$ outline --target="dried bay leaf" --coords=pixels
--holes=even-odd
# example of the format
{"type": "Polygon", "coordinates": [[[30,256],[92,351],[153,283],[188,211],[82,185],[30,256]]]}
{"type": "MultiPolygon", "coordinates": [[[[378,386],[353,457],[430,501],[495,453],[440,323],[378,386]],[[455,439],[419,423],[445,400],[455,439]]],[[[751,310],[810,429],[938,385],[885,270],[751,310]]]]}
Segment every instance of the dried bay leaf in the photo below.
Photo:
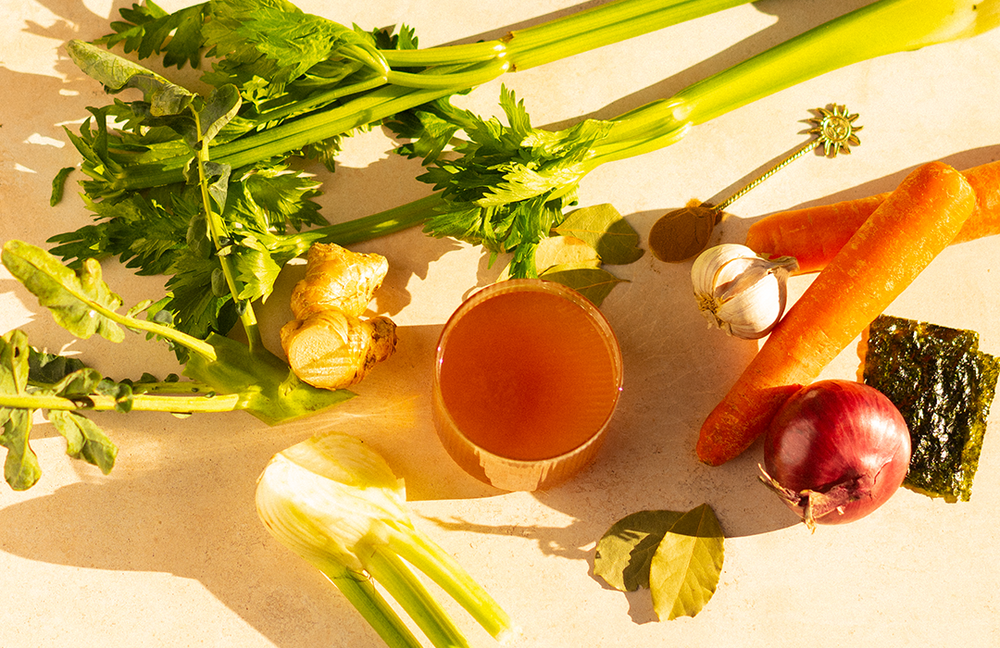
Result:
{"type": "Polygon", "coordinates": [[[601,204],[578,209],[568,214],[565,220],[552,230],[558,235],[575,237],[585,242],[595,250],[603,263],[614,265],[625,265],[638,260],[643,254],[643,250],[638,247],[639,235],[611,204],[601,204]]]}
{"type": "Polygon", "coordinates": [[[600,266],[601,260],[595,249],[584,241],[571,236],[551,236],[541,241],[536,249],[535,256],[535,264],[540,274],[554,267],[559,266],[589,267],[596,268],[600,266]]]}
{"type": "Polygon", "coordinates": [[[613,587],[622,591],[631,591],[649,587],[650,564],[659,544],[671,527],[684,515],[680,512],[660,510],[647,510],[630,514],[612,525],[599,541],[595,552],[594,573],[613,587]]]}
{"type": "Polygon", "coordinates": [[[706,503],[683,515],[668,531],[659,545],[651,561],[649,581],[655,610],[660,620],[670,620],[682,616],[695,616],[713,596],[720,578],[724,557],[723,534],[713,510],[706,503]]]}
{"type": "Polygon", "coordinates": [[[595,305],[599,307],[615,285],[623,281],[605,270],[598,268],[567,265],[561,265],[550,268],[538,277],[542,279],[555,282],[572,288],[583,295],[595,305]]]}

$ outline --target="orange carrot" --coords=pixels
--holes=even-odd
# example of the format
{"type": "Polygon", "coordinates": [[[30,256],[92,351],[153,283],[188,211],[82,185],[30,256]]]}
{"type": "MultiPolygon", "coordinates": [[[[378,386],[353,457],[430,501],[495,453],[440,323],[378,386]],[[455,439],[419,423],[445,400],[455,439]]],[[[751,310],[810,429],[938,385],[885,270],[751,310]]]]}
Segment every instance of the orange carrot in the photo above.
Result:
{"type": "Polygon", "coordinates": [[[941,162],[931,162],[912,172],[888,198],[877,208],[789,310],[721,403],[709,414],[701,429],[696,451],[700,460],[711,465],[719,465],[742,453],[766,430],[771,420],[793,391],[815,379],[826,365],[856,337],[953,240],[974,209],[975,192],[959,171],[941,162]]]}
{"type": "MultiPolygon", "coordinates": [[[[868,217],[890,194],[884,193],[863,198],[772,214],[761,219],[751,225],[746,235],[746,245],[758,253],[769,257],[792,256],[799,262],[798,274],[822,270],[868,217]]],[[[987,236],[1000,234],[1000,161],[995,161],[962,172],[976,193],[976,208],[952,243],[959,243],[987,236]]]]}

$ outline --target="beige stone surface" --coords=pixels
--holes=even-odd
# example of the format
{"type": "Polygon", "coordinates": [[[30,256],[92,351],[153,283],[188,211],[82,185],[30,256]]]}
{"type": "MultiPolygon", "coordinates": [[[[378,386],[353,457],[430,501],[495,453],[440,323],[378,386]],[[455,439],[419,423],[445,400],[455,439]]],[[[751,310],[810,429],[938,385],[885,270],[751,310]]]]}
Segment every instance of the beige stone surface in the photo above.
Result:
{"type": "MultiPolygon", "coordinates": [[[[700,465],[692,454],[698,427],[757,348],[706,328],[690,297],[689,264],[663,265],[649,255],[615,272],[629,281],[614,289],[603,308],[622,341],[626,388],[606,444],[594,466],[566,485],[544,493],[499,493],[459,471],[440,447],[431,423],[429,389],[433,346],[444,322],[466,294],[500,273],[478,249],[411,230],[355,247],[387,256],[392,268],[374,306],[399,324],[400,351],[357,388],[359,397],[324,415],[271,428],[240,412],[178,419],[163,414],[96,414],[121,451],[110,476],[65,457],[65,441],[40,417],[32,440],[45,474],[33,489],[19,493],[0,487],[0,644],[3,648],[112,646],[373,647],[383,644],[319,573],[272,540],[257,520],[253,504],[254,481],[271,455],[319,430],[340,430],[369,440],[406,481],[418,524],[459,560],[507,608],[524,629],[519,645],[552,648],[650,646],[840,647],[845,645],[990,647],[1000,645],[1000,541],[994,516],[1000,505],[1000,428],[994,407],[971,502],[951,505],[903,490],[868,519],[811,533],[756,481],[759,445],[720,469],[700,465]],[[727,535],[725,565],[717,593],[697,617],[657,623],[646,591],[624,595],[592,576],[594,545],[608,525],[641,508],[685,510],[707,501],[715,510],[727,535]]],[[[836,102],[860,114],[862,144],[848,156],[802,158],[734,205],[714,240],[740,242],[750,222],[773,211],[890,190],[913,166],[937,158],[965,168],[997,159],[999,30],[969,40],[864,62],[795,86],[696,127],[676,145],[600,168],[583,181],[580,204],[613,203],[642,234],[666,210],[721,195],[804,142],[810,109],[836,102]]],[[[64,54],[67,39],[100,37],[123,1],[0,0],[0,237],[36,243],[89,222],[83,203],[72,191],[58,207],[48,206],[51,177],[79,161],[62,127],[74,128],[106,96],[64,54]]],[[[502,79],[526,104],[536,125],[559,125],[587,116],[611,117],[663,96],[864,2],[803,0],[748,5],[502,79]]],[[[887,309],[891,314],[979,330],[984,351],[1000,354],[1000,240],[992,238],[950,247],[887,309]]],[[[411,24],[425,45],[484,38],[576,8],[573,0],[300,1],[301,8],[350,25],[411,24]]],[[[324,214],[334,222],[372,213],[424,195],[417,165],[389,155],[390,142],[378,131],[350,142],[337,174],[322,173],[324,214]]],[[[102,340],[74,341],[5,270],[0,270],[0,332],[22,327],[37,346],[78,355],[107,375],[122,378],[177,370],[169,351],[135,336],[116,346],[102,340]]],[[[108,261],[105,278],[129,305],[162,294],[162,279],[138,277],[108,261]]],[[[290,265],[263,317],[270,344],[287,314],[283,300],[302,267],[290,265]]],[[[459,102],[481,113],[495,113],[500,81],[479,88],[459,102]]],[[[851,347],[826,369],[823,377],[853,378],[857,362],[851,347]]],[[[454,612],[476,647],[493,644],[460,610],[454,612]]],[[[809,284],[809,276],[791,280],[793,299],[809,284]]]]}

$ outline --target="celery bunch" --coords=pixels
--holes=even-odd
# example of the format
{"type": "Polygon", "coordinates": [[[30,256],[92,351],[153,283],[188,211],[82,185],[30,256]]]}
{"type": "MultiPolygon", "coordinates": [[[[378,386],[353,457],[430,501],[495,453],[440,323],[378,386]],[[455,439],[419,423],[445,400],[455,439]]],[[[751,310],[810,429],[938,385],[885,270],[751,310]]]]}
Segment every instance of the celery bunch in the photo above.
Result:
{"type": "Polygon", "coordinates": [[[341,433],[310,438],[275,455],[259,478],[256,499],[258,515],[273,537],[324,573],[391,648],[416,648],[421,645],[373,585],[382,585],[437,648],[469,646],[468,641],[409,566],[418,569],[459,602],[488,633],[500,641],[516,632],[507,613],[455,560],[410,521],[405,501],[405,489],[381,456],[358,439],[341,433]]]}
{"type": "Polygon", "coordinates": [[[72,262],[91,257],[115,256],[141,274],[166,274],[169,294],[159,305],[179,329],[201,338],[211,332],[226,334],[246,314],[245,301],[267,297],[281,267],[318,240],[346,245],[426,221],[440,201],[434,197],[350,223],[325,227],[315,202],[320,183],[289,163],[293,156],[311,157],[332,168],[342,138],[390,119],[395,122],[425,121],[404,113],[463,91],[515,69],[525,69],[746,2],[742,0],[619,0],[488,42],[420,49],[412,29],[363,31],[303,12],[284,0],[212,0],[168,15],[151,3],[121,11],[124,19],[100,44],[119,45],[143,59],[161,54],[166,65],[211,64],[201,77],[216,93],[237,94],[241,101],[209,141],[187,135],[174,96],[190,97],[193,93],[95,44],[72,41],[67,49],[75,63],[114,95],[131,98],[125,91],[142,91],[142,97],[91,109],[92,115],[70,138],[82,156],[83,188],[96,223],[51,238],[54,253],[72,262]],[[208,166],[206,179],[227,199],[218,203],[215,235],[204,240],[204,210],[193,163],[192,144],[208,166]],[[236,289],[226,290],[221,272],[236,289]]]}

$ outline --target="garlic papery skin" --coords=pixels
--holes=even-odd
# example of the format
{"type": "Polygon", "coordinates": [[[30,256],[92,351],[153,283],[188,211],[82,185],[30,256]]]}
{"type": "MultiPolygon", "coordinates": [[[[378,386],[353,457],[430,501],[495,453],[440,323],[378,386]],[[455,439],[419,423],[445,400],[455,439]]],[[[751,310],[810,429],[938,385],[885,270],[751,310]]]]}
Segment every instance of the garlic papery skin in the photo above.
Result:
{"type": "Polygon", "coordinates": [[[784,312],[787,299],[786,281],[789,275],[797,269],[798,263],[792,256],[769,260],[758,255],[749,247],[738,244],[721,244],[705,250],[696,258],[691,271],[694,291],[699,308],[711,326],[717,326],[733,336],[744,339],[758,339],[768,334],[779,321],[784,312]]]}

